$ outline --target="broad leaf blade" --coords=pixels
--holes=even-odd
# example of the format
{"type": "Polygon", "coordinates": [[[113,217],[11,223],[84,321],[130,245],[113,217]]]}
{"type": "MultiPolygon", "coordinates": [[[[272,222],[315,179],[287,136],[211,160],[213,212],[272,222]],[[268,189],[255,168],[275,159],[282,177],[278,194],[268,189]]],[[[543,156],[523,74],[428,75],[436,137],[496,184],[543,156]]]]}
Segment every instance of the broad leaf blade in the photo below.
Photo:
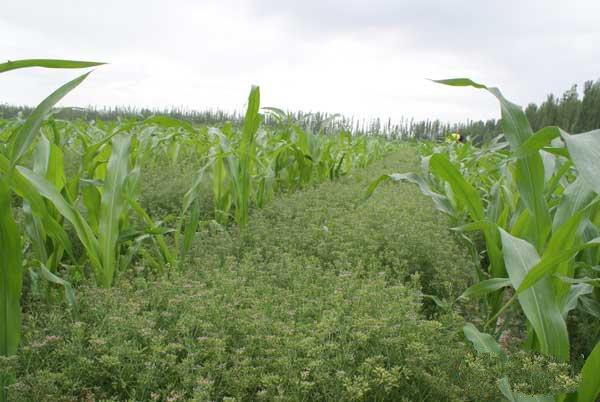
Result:
{"type": "Polygon", "coordinates": [[[484,280],[473,285],[467,289],[463,293],[459,298],[475,298],[489,294],[505,287],[511,286],[510,279],[506,278],[491,278],[493,279],[484,280]]]}
{"type": "Polygon", "coordinates": [[[114,137],[112,141],[112,152],[108,162],[101,200],[99,219],[99,236],[98,240],[100,248],[100,255],[102,263],[102,271],[100,279],[101,286],[106,287],[111,287],[114,274],[117,267],[117,246],[119,235],[119,220],[126,205],[124,197],[124,188],[128,173],[129,153],[131,142],[131,137],[123,134],[114,137]]]}
{"type": "Polygon", "coordinates": [[[445,155],[441,154],[435,154],[430,158],[429,166],[432,173],[449,183],[455,195],[466,208],[470,215],[472,220],[477,221],[483,220],[485,216],[483,205],[480,197],[476,189],[468,182],[464,178],[458,169],[449,161],[445,155]]]}
{"type": "Polygon", "coordinates": [[[528,138],[515,150],[511,156],[515,158],[521,158],[529,156],[537,152],[552,142],[553,139],[560,137],[562,130],[558,127],[554,126],[551,126],[543,128],[528,138]]]}
{"type": "Polygon", "coordinates": [[[473,324],[468,323],[462,328],[466,338],[471,341],[476,350],[480,353],[501,353],[502,351],[500,347],[494,338],[489,334],[480,332],[473,324]]]}
{"type": "Polygon", "coordinates": [[[22,59],[24,60],[9,61],[4,63],[0,63],[0,73],[22,68],[39,67],[61,69],[75,69],[92,67],[102,65],[107,63],[99,62],[77,61],[72,60],[50,59],[22,59]]]}
{"type": "Polygon", "coordinates": [[[86,73],[62,86],[50,95],[39,104],[28,117],[16,136],[12,149],[10,160],[13,167],[18,161],[27,151],[34,140],[45,117],[52,108],[57,103],[67,94],[81,83],[90,73],[86,73]]]}
{"type": "Polygon", "coordinates": [[[31,185],[41,196],[49,200],[59,212],[64,217],[71,223],[87,252],[91,263],[97,273],[101,266],[98,249],[98,242],[88,224],[78,211],[68,202],[64,198],[56,189],[54,185],[32,171],[18,165],[17,170],[31,185]]]}
{"type": "Polygon", "coordinates": [[[581,384],[577,392],[576,402],[595,402],[600,394],[600,342],[598,342],[586,360],[586,361],[581,372],[581,384]]]}
{"type": "Polygon", "coordinates": [[[598,173],[598,162],[600,159],[600,130],[595,130],[585,133],[574,135],[563,133],[563,139],[565,140],[570,156],[580,175],[596,193],[600,194],[600,176],[598,173]]]}
{"type": "Polygon", "coordinates": [[[20,335],[20,301],[22,281],[22,259],[21,240],[19,230],[12,216],[12,209],[10,203],[10,191],[5,177],[0,177],[0,274],[1,278],[0,289],[0,354],[7,356],[16,353],[20,335]]]}
{"type": "MultiPolygon", "coordinates": [[[[518,299],[525,315],[531,324],[539,341],[541,353],[555,357],[561,361],[569,361],[569,340],[566,325],[556,300],[552,283],[550,278],[543,278],[533,286],[518,295],[518,299]]],[[[524,240],[515,237],[500,229],[506,268],[514,288],[518,289],[530,269],[539,262],[540,258],[532,244],[524,240]]]]}
{"type": "MultiPolygon", "coordinates": [[[[22,254],[20,233],[12,215],[11,198],[6,176],[0,176],[0,356],[10,356],[16,353],[20,339],[21,327],[21,314],[20,303],[22,284],[22,254]]],[[[0,401],[6,401],[5,387],[10,380],[8,376],[0,374],[0,401]]]]}

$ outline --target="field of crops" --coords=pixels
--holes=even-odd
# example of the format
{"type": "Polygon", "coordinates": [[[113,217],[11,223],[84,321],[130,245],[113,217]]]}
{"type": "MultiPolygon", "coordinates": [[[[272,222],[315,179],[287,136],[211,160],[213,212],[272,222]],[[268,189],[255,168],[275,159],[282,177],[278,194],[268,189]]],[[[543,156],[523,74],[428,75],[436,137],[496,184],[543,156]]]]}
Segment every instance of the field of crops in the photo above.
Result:
{"type": "MultiPolygon", "coordinates": [[[[0,121],[0,401],[145,400],[185,401],[321,400],[394,401],[596,401],[600,392],[600,203],[600,130],[573,135],[551,126],[534,133],[522,109],[505,99],[499,91],[464,79],[439,81],[452,86],[471,86],[489,91],[501,103],[503,135],[479,147],[450,139],[445,143],[392,141],[382,136],[358,136],[332,118],[323,132],[315,132],[281,109],[261,108],[259,87],[251,88],[243,122],[204,126],[163,116],[105,121],[65,120],[55,117],[53,107],[89,76],[85,74],[57,89],[26,116],[0,121]]],[[[55,60],[25,60],[0,64],[0,74],[19,68],[89,68],[100,63],[55,60]]]]}

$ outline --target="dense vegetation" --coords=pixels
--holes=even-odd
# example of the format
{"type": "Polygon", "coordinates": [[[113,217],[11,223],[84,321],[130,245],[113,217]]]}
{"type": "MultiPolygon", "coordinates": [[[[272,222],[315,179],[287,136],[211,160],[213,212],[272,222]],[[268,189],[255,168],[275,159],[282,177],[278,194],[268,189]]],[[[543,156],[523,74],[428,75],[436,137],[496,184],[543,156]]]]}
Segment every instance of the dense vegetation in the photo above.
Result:
{"type": "MultiPolygon", "coordinates": [[[[467,144],[456,143],[445,146],[425,147],[421,163],[422,175],[402,173],[382,176],[370,187],[371,192],[378,183],[389,180],[406,181],[418,184],[422,192],[432,198],[438,210],[450,216],[458,232],[481,232],[483,238],[473,242],[473,248],[481,257],[476,274],[479,281],[464,292],[462,298],[483,298],[481,309],[483,333],[470,323],[464,327],[465,334],[481,353],[503,353],[496,339],[507,338],[529,351],[536,351],[564,362],[584,358],[578,390],[566,396],[567,401],[595,401],[600,391],[600,328],[597,321],[600,317],[599,266],[600,225],[598,159],[600,152],[600,129],[573,136],[553,125],[534,133],[524,111],[506,99],[497,88],[490,88],[467,79],[452,79],[438,82],[454,86],[470,86],[488,91],[497,98],[501,106],[504,135],[482,150],[467,144]],[[590,323],[581,330],[582,321],[590,323]]],[[[505,384],[503,392],[510,399],[518,401],[529,399],[514,392],[505,384]]],[[[543,397],[542,400],[565,400],[565,395],[543,397]]]]}
{"type": "MultiPolygon", "coordinates": [[[[142,261],[135,263],[111,289],[99,289],[80,279],[76,317],[62,305],[40,303],[35,293],[27,292],[24,307],[24,340],[18,358],[13,361],[18,380],[10,387],[14,400],[170,400],[408,400],[498,400],[501,395],[495,380],[506,375],[525,392],[543,392],[572,388],[568,368],[537,357],[518,353],[510,360],[477,355],[461,335],[462,319],[453,313],[441,311],[424,294],[435,294],[450,302],[469,284],[472,261],[456,237],[445,226],[449,223],[412,186],[386,186],[367,203],[357,203],[373,177],[391,169],[405,170],[416,168],[414,148],[406,148],[344,178],[277,198],[263,209],[254,211],[244,231],[207,226],[195,237],[186,266],[165,278],[142,261]]],[[[146,175],[183,177],[181,169],[156,167],[146,175]]],[[[170,196],[167,190],[158,190],[151,200],[170,196]]]]}
{"type": "MultiPolygon", "coordinates": [[[[460,401],[528,400],[593,402],[598,394],[599,324],[585,317],[598,315],[598,182],[593,155],[600,154],[596,131],[572,137],[554,126],[533,134],[524,111],[504,99],[496,89],[488,89],[502,102],[504,136],[481,148],[468,144],[401,143],[378,136],[357,136],[331,119],[312,126],[277,108],[260,108],[260,89],[252,87],[243,120],[208,126],[164,116],[111,120],[66,120],[52,113],[52,107],[85,79],[87,73],[60,87],[29,114],[0,121],[0,387],[0,401],[143,400],[251,401],[255,400],[460,401]],[[387,184],[390,179],[418,184],[387,184]],[[406,173],[421,168],[423,174],[406,173]]],[[[58,60],[25,60],[0,64],[0,72],[26,67],[85,68],[99,63],[58,60]]],[[[444,83],[485,87],[463,79],[444,83]]]]}

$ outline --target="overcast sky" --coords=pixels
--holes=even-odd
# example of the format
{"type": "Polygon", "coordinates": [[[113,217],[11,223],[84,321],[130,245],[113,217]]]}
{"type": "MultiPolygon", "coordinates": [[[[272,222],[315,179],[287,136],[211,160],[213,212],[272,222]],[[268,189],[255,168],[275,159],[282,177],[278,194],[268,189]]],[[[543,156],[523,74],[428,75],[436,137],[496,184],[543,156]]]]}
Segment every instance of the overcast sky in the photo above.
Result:
{"type": "MultiPolygon", "coordinates": [[[[182,106],[193,109],[219,108],[229,110],[243,108],[251,84],[261,85],[262,106],[275,106],[291,110],[338,112],[359,117],[392,117],[439,118],[447,120],[491,118],[499,115],[492,96],[477,90],[445,87],[428,82],[426,78],[469,77],[486,84],[499,86],[508,98],[520,104],[542,101],[548,92],[561,93],[573,84],[600,77],[600,0],[488,0],[437,1],[377,0],[313,0],[293,1],[271,0],[198,0],[4,1],[0,8],[0,59],[41,58],[64,58],[105,61],[111,64],[97,68],[85,82],[62,101],[61,105],[131,105],[141,107],[182,106]]],[[[79,73],[73,69],[65,71],[35,69],[15,71],[0,75],[0,103],[35,105],[54,89],[79,73]]]]}

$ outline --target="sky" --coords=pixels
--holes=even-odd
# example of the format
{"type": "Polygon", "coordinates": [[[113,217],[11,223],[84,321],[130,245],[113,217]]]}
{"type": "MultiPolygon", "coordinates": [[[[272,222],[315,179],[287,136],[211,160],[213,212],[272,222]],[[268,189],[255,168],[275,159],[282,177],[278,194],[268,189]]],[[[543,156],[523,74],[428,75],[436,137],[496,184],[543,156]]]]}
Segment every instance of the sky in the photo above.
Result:
{"type": "MultiPolygon", "coordinates": [[[[294,1],[272,0],[170,0],[34,1],[4,1],[0,10],[0,61],[28,58],[61,58],[109,62],[97,69],[58,105],[62,106],[95,106],[178,107],[199,110],[211,109],[242,110],[252,84],[261,86],[261,105],[296,110],[336,113],[363,118],[438,118],[444,121],[475,120],[499,117],[499,109],[492,96],[481,90],[440,86],[426,79],[468,77],[485,84],[500,87],[507,98],[519,104],[542,101],[548,93],[561,94],[573,84],[600,78],[600,23],[600,0],[456,0],[368,0],[312,0],[294,1]]],[[[75,70],[35,69],[13,71],[0,75],[0,103],[34,105],[64,83],[81,73],[75,70]]]]}

